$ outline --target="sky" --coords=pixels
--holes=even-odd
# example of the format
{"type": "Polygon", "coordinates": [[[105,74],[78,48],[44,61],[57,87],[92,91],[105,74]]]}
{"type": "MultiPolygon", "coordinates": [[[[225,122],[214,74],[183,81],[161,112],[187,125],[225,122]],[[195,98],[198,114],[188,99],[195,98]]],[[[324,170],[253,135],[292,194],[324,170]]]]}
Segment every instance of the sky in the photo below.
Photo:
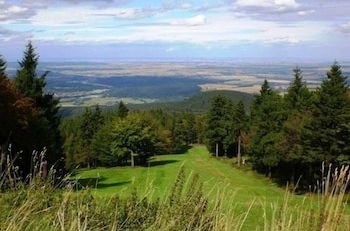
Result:
{"type": "Polygon", "coordinates": [[[212,60],[275,61],[314,61],[319,62],[350,61],[350,0],[344,0],[0,0],[0,53],[9,61],[15,61],[21,58],[26,42],[32,41],[38,52],[42,61],[106,61],[129,60],[212,60]]]}

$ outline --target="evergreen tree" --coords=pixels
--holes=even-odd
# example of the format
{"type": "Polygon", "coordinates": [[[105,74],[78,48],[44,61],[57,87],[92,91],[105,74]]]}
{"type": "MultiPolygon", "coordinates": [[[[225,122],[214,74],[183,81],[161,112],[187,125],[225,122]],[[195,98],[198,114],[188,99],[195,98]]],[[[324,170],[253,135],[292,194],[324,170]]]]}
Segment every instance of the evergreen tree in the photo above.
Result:
{"type": "Polygon", "coordinates": [[[61,135],[64,141],[63,145],[65,158],[65,165],[67,169],[71,169],[76,167],[76,166],[80,164],[79,157],[83,156],[79,153],[82,153],[83,151],[81,147],[83,147],[83,143],[81,137],[81,116],[73,116],[75,117],[64,119],[60,125],[60,127],[61,135]]]}
{"type": "Polygon", "coordinates": [[[194,119],[193,115],[184,113],[174,113],[172,117],[173,121],[173,125],[171,129],[172,133],[171,139],[173,152],[177,153],[181,153],[188,149],[190,144],[194,142],[195,139],[193,131],[194,131],[194,119]]]}
{"type": "Polygon", "coordinates": [[[118,159],[113,153],[112,148],[112,144],[114,139],[113,132],[113,122],[111,123],[106,123],[96,132],[91,141],[91,147],[92,155],[97,162],[98,167],[99,166],[116,166],[118,163],[118,159]]]}
{"type": "Polygon", "coordinates": [[[104,119],[101,111],[98,105],[93,112],[91,109],[87,108],[82,116],[80,127],[80,131],[82,144],[82,152],[80,154],[79,160],[80,164],[87,165],[89,168],[91,164],[94,164],[95,159],[93,155],[92,154],[92,150],[91,143],[94,136],[104,123],[104,119]]]}
{"type": "MultiPolygon", "coordinates": [[[[303,82],[302,71],[298,68],[294,69],[294,79],[287,91],[284,97],[285,104],[288,115],[288,120],[284,122],[281,135],[282,137],[281,142],[279,146],[284,156],[279,167],[278,174],[280,178],[284,178],[292,184],[302,175],[305,175],[306,166],[302,167],[306,156],[304,155],[302,147],[302,141],[301,134],[304,127],[310,119],[310,110],[312,106],[312,94],[307,87],[305,82],[303,82]]],[[[300,186],[308,184],[307,180],[304,178],[299,182],[300,186]]]]}
{"type": "Polygon", "coordinates": [[[238,165],[242,164],[241,163],[241,149],[242,137],[242,133],[246,131],[247,130],[248,122],[248,118],[246,114],[243,101],[239,101],[234,109],[234,121],[235,134],[237,138],[237,157],[238,165]]]}
{"type": "Polygon", "coordinates": [[[265,79],[262,86],[260,90],[260,94],[259,95],[255,95],[255,98],[251,106],[251,114],[252,120],[250,121],[254,122],[258,120],[255,119],[258,119],[258,115],[260,107],[266,97],[270,96],[273,94],[273,90],[269,85],[268,81],[265,79]]]}
{"type": "MultiPolygon", "coordinates": [[[[265,79],[262,86],[260,90],[260,96],[257,96],[258,99],[263,98],[266,96],[271,95],[275,92],[273,90],[270,86],[267,80],[265,79]]],[[[259,104],[259,102],[261,101],[257,100],[259,104]]]]}
{"type": "Polygon", "coordinates": [[[347,77],[343,75],[340,65],[335,63],[328,72],[326,78],[316,92],[315,103],[312,109],[313,118],[304,131],[304,135],[303,139],[305,148],[309,158],[316,163],[324,161],[328,163],[332,162],[349,163],[350,159],[350,99],[348,95],[349,87],[347,81],[347,77]]]}
{"type": "Polygon", "coordinates": [[[120,101],[118,106],[116,114],[117,116],[118,117],[123,119],[123,118],[127,117],[129,110],[123,102],[124,101],[120,101]]]}
{"type": "MultiPolygon", "coordinates": [[[[209,148],[211,152],[215,153],[216,157],[225,153],[224,147],[225,139],[233,140],[230,138],[228,138],[228,131],[232,128],[227,124],[231,121],[228,117],[232,114],[229,107],[229,100],[225,97],[218,95],[213,98],[210,109],[208,115],[208,127],[207,136],[209,148]]],[[[225,145],[226,147],[229,145],[225,145]]]]}
{"type": "Polygon", "coordinates": [[[37,104],[40,98],[42,98],[44,93],[44,88],[46,84],[45,79],[49,72],[46,72],[40,76],[37,75],[37,68],[39,56],[35,53],[35,49],[30,41],[25,48],[23,60],[19,62],[20,69],[17,72],[17,77],[15,81],[17,88],[27,97],[29,97],[35,100],[37,104]]]}
{"type": "Polygon", "coordinates": [[[255,168],[263,171],[271,176],[272,168],[278,166],[283,154],[278,145],[281,141],[282,134],[281,136],[282,125],[286,118],[286,114],[281,96],[275,91],[271,89],[267,81],[265,80],[260,92],[253,103],[251,116],[252,124],[252,128],[249,135],[252,137],[250,148],[250,153],[255,168]]]}
{"type": "Polygon", "coordinates": [[[6,62],[0,54],[0,74],[5,75],[6,68],[7,66],[6,62]]]}
{"type": "Polygon", "coordinates": [[[303,82],[302,71],[298,67],[292,71],[294,71],[294,80],[288,89],[287,93],[284,98],[286,102],[289,109],[294,110],[300,111],[309,109],[311,105],[311,93],[307,87],[305,82],[303,82]]]}
{"type": "Polygon", "coordinates": [[[58,127],[60,122],[60,116],[58,115],[59,105],[58,107],[59,101],[53,94],[45,93],[46,80],[47,72],[39,76],[37,73],[37,68],[39,56],[37,55],[33,46],[31,42],[29,42],[26,47],[23,59],[19,63],[20,68],[17,72],[17,76],[15,80],[16,86],[24,96],[28,97],[34,100],[35,106],[37,107],[41,114],[48,122],[50,133],[45,136],[50,137],[49,141],[45,145],[48,151],[47,151],[49,163],[53,164],[61,158],[62,150],[62,143],[58,127]]]}

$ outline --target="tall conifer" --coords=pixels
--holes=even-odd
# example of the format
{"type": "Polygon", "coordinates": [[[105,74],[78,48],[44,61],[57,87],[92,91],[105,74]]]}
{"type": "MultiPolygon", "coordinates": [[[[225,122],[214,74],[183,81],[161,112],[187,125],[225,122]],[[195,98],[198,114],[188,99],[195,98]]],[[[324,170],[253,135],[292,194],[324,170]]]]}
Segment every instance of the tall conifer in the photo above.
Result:
{"type": "Polygon", "coordinates": [[[294,79],[289,88],[288,89],[287,93],[285,96],[285,100],[289,109],[298,111],[305,110],[309,108],[310,108],[311,102],[311,96],[312,96],[306,85],[306,84],[303,80],[302,72],[300,68],[299,69],[298,67],[293,70],[294,74],[294,79]]]}
{"type": "Polygon", "coordinates": [[[304,144],[308,154],[314,161],[339,162],[349,163],[350,159],[350,99],[348,95],[349,87],[347,81],[347,77],[343,75],[340,65],[339,66],[336,62],[327,73],[327,78],[322,83],[320,88],[316,92],[316,96],[315,103],[312,110],[313,117],[312,120],[305,130],[304,144]]]}
{"type": "Polygon", "coordinates": [[[237,138],[237,162],[239,166],[241,163],[241,149],[242,137],[242,133],[247,129],[248,123],[248,119],[245,111],[244,104],[242,101],[239,101],[234,109],[234,120],[235,134],[237,138]]]}
{"type": "Polygon", "coordinates": [[[59,100],[52,94],[45,92],[46,81],[46,77],[49,73],[45,71],[42,75],[38,75],[37,70],[38,63],[39,57],[36,53],[34,48],[31,42],[29,42],[26,47],[23,59],[19,63],[19,68],[15,82],[16,86],[24,96],[31,98],[40,112],[43,118],[45,118],[48,122],[50,133],[45,135],[50,138],[49,140],[45,145],[48,151],[48,157],[50,164],[54,164],[58,160],[61,158],[62,148],[62,143],[60,135],[58,128],[60,121],[60,116],[58,115],[59,105],[59,100]]]}
{"type": "Polygon", "coordinates": [[[211,107],[208,114],[208,128],[207,137],[209,141],[209,149],[214,152],[217,157],[223,153],[224,141],[228,134],[228,129],[230,128],[228,122],[229,122],[228,117],[232,111],[228,110],[229,105],[229,101],[226,97],[218,95],[212,99],[211,107]]]}
{"type": "Polygon", "coordinates": [[[118,117],[123,119],[123,118],[127,117],[129,110],[123,102],[124,101],[120,101],[118,106],[116,114],[117,116],[118,117]]]}

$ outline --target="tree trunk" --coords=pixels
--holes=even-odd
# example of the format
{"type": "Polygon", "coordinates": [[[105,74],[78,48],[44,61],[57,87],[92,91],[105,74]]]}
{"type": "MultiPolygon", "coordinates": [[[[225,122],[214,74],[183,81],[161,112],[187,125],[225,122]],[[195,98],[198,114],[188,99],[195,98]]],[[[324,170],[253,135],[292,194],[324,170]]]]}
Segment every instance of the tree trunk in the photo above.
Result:
{"type": "Polygon", "coordinates": [[[219,152],[218,154],[219,151],[218,142],[216,142],[216,156],[218,159],[219,156],[219,152]]]}
{"type": "Polygon", "coordinates": [[[134,154],[131,150],[131,167],[134,167],[134,154]]]}
{"type": "Polygon", "coordinates": [[[291,184],[294,188],[295,186],[295,167],[293,163],[292,168],[291,184]]]}
{"type": "Polygon", "coordinates": [[[4,171],[5,173],[6,165],[6,157],[5,148],[2,148],[0,151],[1,152],[0,155],[1,155],[0,162],[0,173],[1,175],[4,171]]]}
{"type": "Polygon", "coordinates": [[[241,137],[239,134],[238,139],[238,146],[237,161],[239,167],[241,164],[241,137]]]}

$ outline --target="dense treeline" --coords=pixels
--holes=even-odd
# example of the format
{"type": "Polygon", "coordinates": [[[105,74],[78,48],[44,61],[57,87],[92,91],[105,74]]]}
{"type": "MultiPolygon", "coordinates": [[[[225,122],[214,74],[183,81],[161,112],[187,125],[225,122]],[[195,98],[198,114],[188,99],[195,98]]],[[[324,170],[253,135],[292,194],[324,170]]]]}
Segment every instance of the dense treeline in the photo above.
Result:
{"type": "Polygon", "coordinates": [[[6,67],[6,62],[0,55],[0,143],[0,154],[1,152],[0,166],[1,180],[9,181],[13,184],[19,180],[25,180],[35,171],[40,171],[42,176],[46,176],[49,168],[56,165],[56,170],[62,171],[61,164],[63,162],[61,137],[58,128],[60,122],[60,118],[57,114],[59,100],[55,98],[53,94],[46,93],[45,90],[47,72],[40,76],[37,74],[37,68],[39,56],[35,53],[35,49],[29,41],[24,52],[24,57],[19,63],[19,67],[15,79],[10,79],[5,75],[6,67]]]}
{"type": "Polygon", "coordinates": [[[248,159],[256,170],[284,182],[288,181],[294,183],[301,177],[299,184],[306,187],[319,177],[322,164],[338,166],[350,164],[350,95],[349,86],[340,66],[336,63],[331,67],[321,85],[314,91],[309,90],[303,79],[301,70],[297,68],[294,72],[294,80],[284,95],[270,87],[266,79],[258,95],[256,95],[250,109],[246,110],[244,101],[234,101],[224,96],[215,96],[211,103],[211,107],[206,115],[195,114],[188,112],[172,112],[156,109],[140,111],[136,110],[130,111],[121,101],[116,109],[109,112],[102,112],[99,107],[87,108],[83,114],[62,121],[58,115],[59,100],[45,91],[47,71],[42,75],[37,74],[38,57],[32,44],[28,43],[15,78],[10,80],[6,75],[6,62],[0,55],[0,166],[1,178],[13,183],[18,179],[24,179],[35,171],[39,171],[45,176],[52,165],[62,172],[64,163],[66,168],[131,165],[147,165],[149,159],[154,155],[165,153],[182,153],[193,143],[205,143],[210,151],[217,157],[237,157],[238,166],[248,159]]]}
{"type": "MultiPolygon", "coordinates": [[[[346,78],[342,73],[341,68],[336,62],[328,72],[320,87],[314,91],[310,91],[303,80],[300,68],[294,69],[295,77],[287,92],[283,95],[271,88],[266,80],[260,89],[260,94],[256,96],[250,111],[251,116],[247,117],[241,104],[235,106],[225,97],[215,97],[212,102],[211,108],[208,114],[208,131],[207,136],[209,149],[218,156],[240,156],[241,143],[253,166],[257,170],[284,182],[288,181],[295,183],[300,178],[299,186],[307,186],[320,177],[320,172],[323,162],[326,166],[332,163],[335,166],[346,165],[350,164],[350,101],[349,86],[346,78]]],[[[242,162],[239,157],[238,163],[242,162]]]]}
{"type": "Polygon", "coordinates": [[[107,113],[102,113],[98,106],[93,109],[88,108],[82,115],[64,120],[61,126],[61,133],[65,140],[64,145],[66,156],[66,168],[72,168],[77,166],[84,167],[131,165],[135,164],[140,165],[145,165],[150,157],[158,154],[169,153],[179,153],[185,151],[191,143],[203,142],[205,135],[205,130],[203,129],[204,117],[190,113],[168,113],[160,109],[144,111],[135,111],[129,112],[128,108],[121,101],[115,110],[107,113]]]}

